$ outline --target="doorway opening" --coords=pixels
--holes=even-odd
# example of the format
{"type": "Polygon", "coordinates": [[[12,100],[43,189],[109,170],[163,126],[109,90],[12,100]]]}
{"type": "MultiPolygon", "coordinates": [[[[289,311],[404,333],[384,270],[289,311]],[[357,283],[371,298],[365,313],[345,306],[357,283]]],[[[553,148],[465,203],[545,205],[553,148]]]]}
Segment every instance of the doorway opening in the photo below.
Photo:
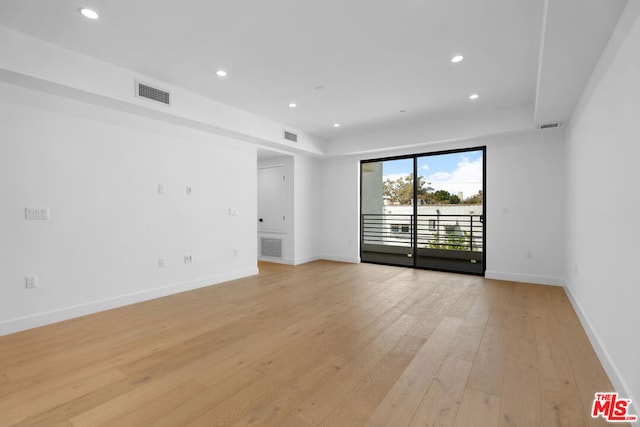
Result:
{"type": "Polygon", "coordinates": [[[439,152],[407,156],[361,161],[361,170],[360,249],[362,262],[367,262],[484,275],[485,269],[485,240],[486,232],[484,211],[485,203],[485,147],[439,152]]]}
{"type": "Polygon", "coordinates": [[[293,263],[293,187],[292,176],[294,157],[283,153],[264,149],[258,149],[258,201],[257,206],[258,260],[288,264],[293,263]]]}

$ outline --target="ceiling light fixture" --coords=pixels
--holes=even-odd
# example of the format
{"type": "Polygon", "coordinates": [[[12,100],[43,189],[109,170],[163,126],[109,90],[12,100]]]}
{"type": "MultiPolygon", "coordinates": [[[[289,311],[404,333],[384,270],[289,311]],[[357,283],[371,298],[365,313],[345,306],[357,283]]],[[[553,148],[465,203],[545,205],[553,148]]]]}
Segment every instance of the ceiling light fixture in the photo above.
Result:
{"type": "Polygon", "coordinates": [[[333,127],[337,128],[340,127],[340,124],[338,123],[335,123],[334,122],[333,127]]]}
{"type": "Polygon", "coordinates": [[[84,16],[89,19],[94,20],[98,19],[99,17],[98,13],[91,9],[86,8],[82,8],[81,10],[80,8],[80,13],[84,16]]]}
{"type": "Polygon", "coordinates": [[[456,63],[460,62],[465,58],[461,55],[456,55],[451,58],[451,62],[456,63]]]}
{"type": "Polygon", "coordinates": [[[294,102],[291,102],[287,105],[291,108],[296,108],[297,106],[298,105],[294,102]]]}
{"type": "Polygon", "coordinates": [[[216,75],[219,77],[225,77],[227,76],[227,72],[221,69],[220,69],[216,71],[216,75]]]}
{"type": "Polygon", "coordinates": [[[479,95],[477,94],[471,94],[469,97],[470,100],[475,100],[479,98],[479,95]]]}

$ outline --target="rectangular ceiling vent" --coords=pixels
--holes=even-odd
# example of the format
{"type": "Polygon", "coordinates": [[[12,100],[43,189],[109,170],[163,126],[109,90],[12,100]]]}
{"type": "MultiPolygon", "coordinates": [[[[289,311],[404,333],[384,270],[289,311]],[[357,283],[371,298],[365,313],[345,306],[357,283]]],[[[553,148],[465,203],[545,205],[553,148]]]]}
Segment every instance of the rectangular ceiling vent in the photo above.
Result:
{"type": "Polygon", "coordinates": [[[298,135],[294,133],[284,130],[284,139],[287,140],[294,142],[297,142],[298,138],[298,135]]]}
{"type": "Polygon", "coordinates": [[[548,123],[539,125],[538,128],[539,129],[541,130],[546,129],[558,128],[559,127],[562,125],[562,122],[555,122],[553,123],[548,123]]]}
{"type": "Polygon", "coordinates": [[[170,93],[166,91],[159,89],[143,83],[136,81],[136,97],[143,98],[168,105],[170,105],[170,93]]]}

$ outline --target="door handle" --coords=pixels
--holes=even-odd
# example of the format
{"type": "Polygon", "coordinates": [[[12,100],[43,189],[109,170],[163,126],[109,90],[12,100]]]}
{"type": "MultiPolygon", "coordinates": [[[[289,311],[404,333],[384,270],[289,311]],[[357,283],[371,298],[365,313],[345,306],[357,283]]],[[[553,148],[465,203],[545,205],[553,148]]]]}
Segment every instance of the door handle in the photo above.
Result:
{"type": "Polygon", "coordinates": [[[263,222],[263,218],[259,218],[259,222],[263,222]]]}

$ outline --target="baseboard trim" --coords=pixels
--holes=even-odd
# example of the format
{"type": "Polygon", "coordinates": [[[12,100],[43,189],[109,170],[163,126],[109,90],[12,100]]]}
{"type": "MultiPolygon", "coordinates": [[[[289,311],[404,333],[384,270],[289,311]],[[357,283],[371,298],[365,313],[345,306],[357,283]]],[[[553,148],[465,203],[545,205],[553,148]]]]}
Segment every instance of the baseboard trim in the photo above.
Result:
{"type": "Polygon", "coordinates": [[[308,256],[306,257],[302,257],[294,259],[294,265],[299,265],[323,259],[321,256],[308,256]]]}
{"type": "Polygon", "coordinates": [[[516,273],[501,272],[497,271],[487,270],[485,273],[485,278],[492,279],[510,281],[546,285],[563,287],[564,283],[562,279],[558,277],[535,275],[531,275],[516,273]]]}
{"type": "Polygon", "coordinates": [[[275,263],[289,265],[295,265],[295,261],[293,259],[285,258],[279,258],[263,256],[259,256],[258,259],[260,261],[275,263]]]}
{"type": "Polygon", "coordinates": [[[319,259],[323,259],[324,260],[340,262],[357,264],[361,262],[361,261],[360,257],[348,257],[333,255],[324,254],[319,257],[319,259]]]}
{"type": "Polygon", "coordinates": [[[6,335],[91,314],[136,303],[196,289],[203,287],[210,286],[258,274],[258,270],[257,267],[212,276],[133,293],[105,299],[84,304],[73,306],[9,320],[0,323],[0,336],[6,335]]]}
{"type": "Polygon", "coordinates": [[[295,266],[303,264],[310,262],[321,260],[325,260],[348,263],[360,263],[361,261],[359,257],[355,258],[338,256],[326,255],[313,255],[315,256],[302,257],[293,259],[283,258],[276,258],[261,256],[259,258],[260,261],[270,262],[295,266]]]}
{"type": "MultiPolygon", "coordinates": [[[[575,298],[569,287],[565,285],[564,289],[597,355],[603,367],[615,389],[623,398],[631,399],[634,414],[640,415],[640,403],[632,393],[616,366],[607,350],[603,345],[598,335],[595,331],[583,310],[581,306],[575,298]]],[[[606,392],[611,390],[601,390],[606,392]]]]}

